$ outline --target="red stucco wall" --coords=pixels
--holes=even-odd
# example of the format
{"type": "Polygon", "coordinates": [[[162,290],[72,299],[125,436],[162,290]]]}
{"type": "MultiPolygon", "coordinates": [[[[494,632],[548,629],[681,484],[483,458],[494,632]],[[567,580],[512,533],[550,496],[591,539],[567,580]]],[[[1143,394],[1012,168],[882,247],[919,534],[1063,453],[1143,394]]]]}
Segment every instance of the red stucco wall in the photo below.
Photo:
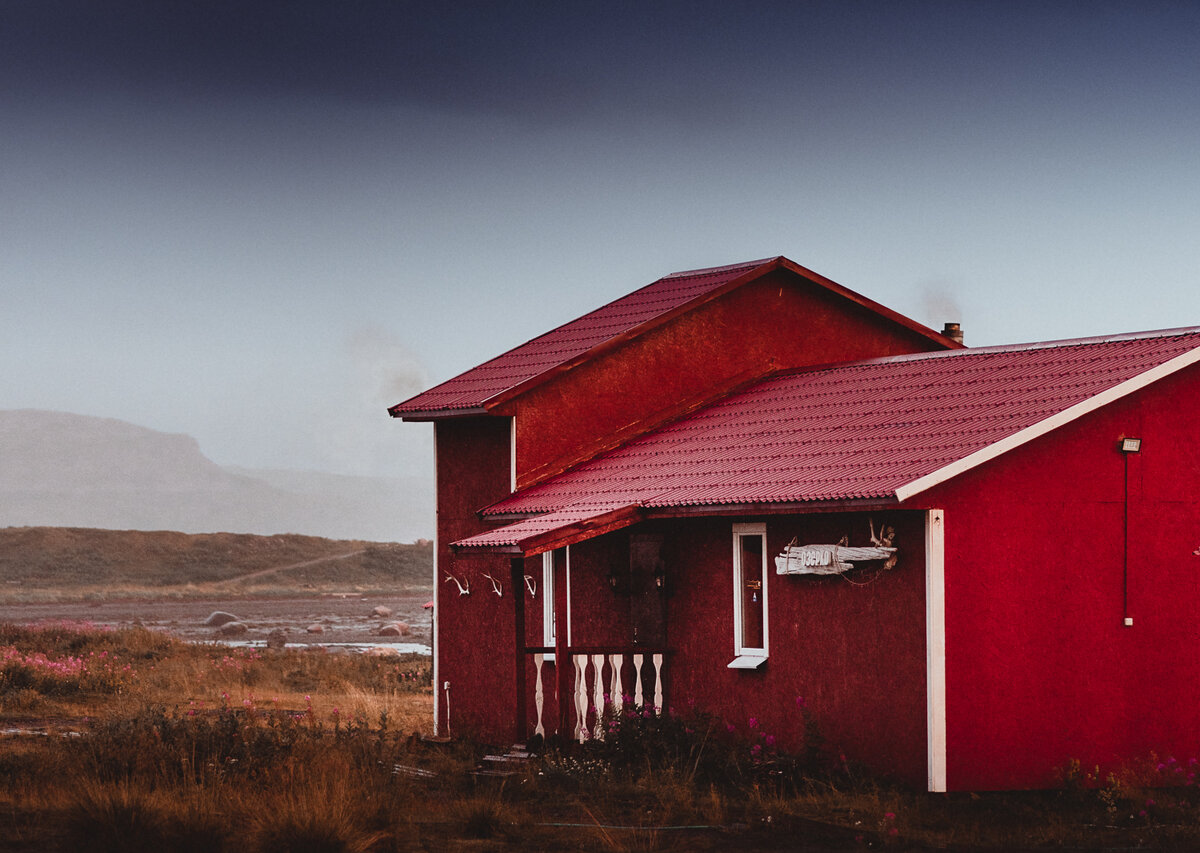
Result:
{"type": "Polygon", "coordinates": [[[498,410],[517,417],[517,462],[519,487],[562,468],[560,461],[577,455],[597,441],[657,413],[676,410],[681,402],[712,395],[736,382],[779,368],[821,364],[934,349],[933,342],[792,274],[778,271],[729,293],[533,389],[498,410]]]}
{"type": "Polygon", "coordinates": [[[670,664],[670,703],[680,709],[691,705],[714,712],[746,734],[753,716],[757,730],[775,735],[781,749],[798,749],[804,745],[803,718],[796,700],[803,699],[835,759],[841,755],[923,788],[926,770],[924,513],[875,513],[769,517],[765,519],[771,565],[769,578],[769,660],[761,670],[732,670],[727,667],[733,656],[732,519],[664,522],[670,532],[668,625],[674,652],[670,664]],[[781,576],[774,573],[773,558],[796,536],[801,544],[830,543],[847,534],[853,544],[866,544],[869,518],[895,526],[901,558],[894,570],[841,577],[781,576]]]}
{"type": "Polygon", "coordinates": [[[923,505],[945,507],[948,778],[951,789],[996,789],[1036,787],[1054,783],[1055,770],[1073,759],[1105,769],[1151,756],[1189,758],[1195,754],[1200,710],[1200,557],[1193,553],[1200,544],[1200,452],[1195,425],[1200,422],[1199,370],[1193,368],[1063,428],[919,498],[923,505]],[[1116,448],[1123,434],[1143,438],[1142,453],[1129,457],[1129,611],[1135,625],[1123,627],[1124,457],[1116,448]]]}
{"type": "MultiPolygon", "coordinates": [[[[515,645],[509,562],[503,555],[457,555],[450,550],[449,543],[486,529],[475,512],[509,494],[509,463],[511,451],[508,418],[483,417],[440,421],[435,424],[437,456],[437,556],[439,571],[435,595],[439,632],[437,649],[440,682],[450,681],[449,726],[452,734],[509,732],[515,699],[511,657],[497,655],[496,650],[515,645]],[[486,572],[502,580],[505,597],[497,597],[482,574],[486,572]],[[447,573],[462,581],[469,578],[471,594],[461,596],[455,584],[444,581],[447,573]]],[[[439,731],[446,732],[447,704],[439,683],[439,731]]]]}

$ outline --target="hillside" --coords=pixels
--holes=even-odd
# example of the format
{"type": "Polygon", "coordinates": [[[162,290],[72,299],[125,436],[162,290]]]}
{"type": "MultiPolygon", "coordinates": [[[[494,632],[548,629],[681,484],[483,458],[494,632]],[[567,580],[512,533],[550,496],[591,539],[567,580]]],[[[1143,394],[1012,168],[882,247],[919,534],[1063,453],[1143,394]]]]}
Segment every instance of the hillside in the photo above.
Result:
{"type": "Polygon", "coordinates": [[[418,592],[431,588],[432,543],[403,544],[331,539],[297,535],[204,534],[41,527],[0,528],[0,598],[7,601],[156,595],[273,594],[296,592],[418,592]]]}
{"type": "Polygon", "coordinates": [[[37,410],[0,410],[0,526],[94,527],[121,530],[176,530],[189,533],[222,532],[269,534],[295,533],[339,539],[410,541],[433,536],[433,484],[420,479],[356,477],[299,471],[263,470],[223,467],[204,456],[194,437],[165,433],[113,419],[37,410]]]}

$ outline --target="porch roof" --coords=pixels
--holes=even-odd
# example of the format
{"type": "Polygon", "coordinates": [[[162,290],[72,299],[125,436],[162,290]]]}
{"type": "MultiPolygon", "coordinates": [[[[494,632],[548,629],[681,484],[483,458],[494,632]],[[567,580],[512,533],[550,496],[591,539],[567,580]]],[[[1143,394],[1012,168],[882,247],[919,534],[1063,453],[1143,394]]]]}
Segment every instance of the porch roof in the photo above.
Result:
{"type": "Polygon", "coordinates": [[[532,516],[514,524],[454,543],[458,548],[502,548],[526,553],[549,540],[605,527],[604,517],[620,507],[628,524],[638,520],[637,509],[722,505],[734,506],[874,499],[901,502],[1200,360],[1200,327],[1119,336],[914,354],[777,374],[698,412],[487,507],[483,516],[532,516]]]}

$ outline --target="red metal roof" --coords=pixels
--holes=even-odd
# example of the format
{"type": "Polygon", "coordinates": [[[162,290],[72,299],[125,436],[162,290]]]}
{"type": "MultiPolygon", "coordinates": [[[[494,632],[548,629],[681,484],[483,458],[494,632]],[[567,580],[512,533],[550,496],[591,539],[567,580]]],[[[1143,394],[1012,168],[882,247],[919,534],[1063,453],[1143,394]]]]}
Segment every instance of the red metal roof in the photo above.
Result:
{"type": "MultiPolygon", "coordinates": [[[[905,498],[1200,359],[1200,328],[1102,338],[915,354],[870,360],[823,369],[792,371],[770,377],[709,407],[491,506],[486,514],[556,513],[538,523],[539,532],[620,506],[668,507],[905,498]]],[[[528,539],[524,528],[514,525],[460,542],[460,546],[517,544],[528,539]]]]}
{"type": "Polygon", "coordinates": [[[732,265],[674,273],[515,348],[389,409],[391,416],[412,419],[435,418],[457,412],[477,412],[498,401],[501,396],[518,389],[557,369],[567,366],[598,347],[631,334],[711,296],[728,287],[735,287],[777,268],[785,268],[931,338],[943,347],[949,342],[938,333],[883,307],[780,256],[732,265]]]}

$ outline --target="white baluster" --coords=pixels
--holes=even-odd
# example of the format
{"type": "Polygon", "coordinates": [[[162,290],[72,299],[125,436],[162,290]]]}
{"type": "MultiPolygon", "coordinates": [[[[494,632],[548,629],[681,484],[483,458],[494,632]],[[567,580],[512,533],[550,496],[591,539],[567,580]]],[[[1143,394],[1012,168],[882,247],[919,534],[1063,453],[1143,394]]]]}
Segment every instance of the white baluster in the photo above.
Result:
{"type": "Polygon", "coordinates": [[[662,653],[657,653],[652,656],[655,674],[655,689],[654,702],[656,715],[661,715],[663,708],[662,667],[664,657],[662,653]]]}
{"type": "Polygon", "coordinates": [[[586,684],[586,669],[588,659],[586,655],[572,655],[576,674],[574,698],[577,717],[574,733],[575,738],[580,742],[585,741],[587,731],[586,724],[587,697],[586,684]]]}
{"type": "Polygon", "coordinates": [[[619,715],[623,707],[623,687],[621,679],[624,654],[615,653],[610,656],[610,664],[612,668],[610,691],[610,705],[615,715],[619,715]]]}
{"type": "Polygon", "coordinates": [[[535,704],[537,724],[535,731],[535,735],[545,736],[545,730],[543,722],[544,691],[543,682],[543,668],[545,657],[544,653],[535,653],[533,657],[536,671],[535,686],[535,704]]]}
{"type": "Polygon", "coordinates": [[[605,659],[603,654],[593,654],[592,659],[595,670],[595,675],[593,691],[593,702],[596,712],[593,733],[597,739],[603,739],[603,723],[604,694],[603,664],[605,659]]]}
{"type": "Polygon", "coordinates": [[[644,655],[640,653],[635,653],[633,657],[636,677],[634,695],[634,703],[635,707],[640,707],[643,703],[643,691],[642,670],[644,655]]]}

